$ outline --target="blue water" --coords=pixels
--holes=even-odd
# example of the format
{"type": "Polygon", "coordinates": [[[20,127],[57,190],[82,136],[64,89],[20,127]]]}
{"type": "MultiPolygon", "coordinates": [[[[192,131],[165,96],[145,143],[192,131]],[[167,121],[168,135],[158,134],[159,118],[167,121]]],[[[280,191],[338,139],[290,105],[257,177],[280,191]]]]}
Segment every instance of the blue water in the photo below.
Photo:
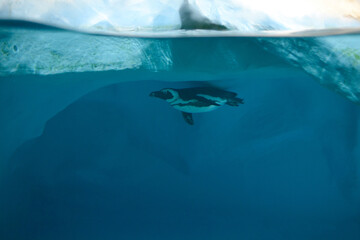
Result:
{"type": "MultiPolygon", "coordinates": [[[[360,240],[360,186],[359,178],[360,144],[360,109],[358,105],[320,85],[308,74],[289,65],[276,55],[257,49],[257,40],[252,38],[203,38],[197,39],[153,40],[157,42],[170,42],[173,68],[154,71],[144,67],[127,70],[77,73],[73,72],[54,75],[7,74],[0,78],[1,159],[0,239],[7,239],[256,239],[337,239],[360,240]],[[209,85],[223,87],[245,99],[245,104],[238,107],[225,106],[215,111],[194,115],[195,126],[188,125],[183,119],[180,112],[170,107],[166,102],[149,97],[149,93],[165,87],[177,88],[209,85]],[[240,68],[246,69],[245,73],[238,72],[240,68]]],[[[158,56],[150,51],[143,54],[152,60],[158,56]]]]}

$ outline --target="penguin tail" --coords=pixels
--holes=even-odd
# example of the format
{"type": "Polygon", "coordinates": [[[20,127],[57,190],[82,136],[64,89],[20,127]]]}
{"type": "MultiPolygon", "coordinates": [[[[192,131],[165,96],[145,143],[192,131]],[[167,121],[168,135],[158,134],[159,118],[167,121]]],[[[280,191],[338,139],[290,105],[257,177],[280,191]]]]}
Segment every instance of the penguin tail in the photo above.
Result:
{"type": "Polygon", "coordinates": [[[244,104],[244,100],[240,98],[235,98],[237,97],[229,99],[228,99],[226,103],[227,104],[231,106],[239,106],[239,104],[244,104]]]}

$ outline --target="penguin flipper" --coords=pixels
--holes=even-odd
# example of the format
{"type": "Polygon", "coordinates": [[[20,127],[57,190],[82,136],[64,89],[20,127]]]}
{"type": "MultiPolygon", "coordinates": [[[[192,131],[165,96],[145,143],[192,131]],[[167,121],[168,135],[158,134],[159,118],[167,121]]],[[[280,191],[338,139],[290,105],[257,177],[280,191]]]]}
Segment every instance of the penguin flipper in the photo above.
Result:
{"type": "Polygon", "coordinates": [[[184,119],[188,124],[193,125],[194,125],[193,116],[192,118],[192,113],[182,112],[182,114],[184,118],[184,119]]]}

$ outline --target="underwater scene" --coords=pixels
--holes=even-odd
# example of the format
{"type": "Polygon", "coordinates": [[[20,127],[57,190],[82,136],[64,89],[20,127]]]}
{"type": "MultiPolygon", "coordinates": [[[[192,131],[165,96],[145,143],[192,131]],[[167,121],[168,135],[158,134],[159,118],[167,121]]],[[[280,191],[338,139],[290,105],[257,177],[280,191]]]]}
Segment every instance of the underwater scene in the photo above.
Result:
{"type": "Polygon", "coordinates": [[[360,2],[356,0],[253,1],[243,0],[165,0],[141,1],[82,0],[76,1],[2,0],[0,7],[0,240],[127,239],[193,239],[360,240],[360,2]]]}

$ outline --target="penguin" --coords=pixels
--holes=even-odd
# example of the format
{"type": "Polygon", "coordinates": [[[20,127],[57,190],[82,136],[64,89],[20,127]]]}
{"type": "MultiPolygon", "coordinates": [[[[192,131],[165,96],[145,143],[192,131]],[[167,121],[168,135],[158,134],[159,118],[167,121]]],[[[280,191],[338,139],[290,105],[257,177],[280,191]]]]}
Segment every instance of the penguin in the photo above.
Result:
{"type": "Polygon", "coordinates": [[[150,96],[162,99],[166,101],[174,108],[182,112],[183,118],[188,124],[193,125],[194,123],[192,113],[199,113],[212,111],[226,104],[230,106],[239,106],[239,104],[244,104],[243,99],[236,97],[238,93],[231,92],[216,88],[210,87],[196,87],[194,88],[186,88],[182,89],[166,88],[156,91],[150,93],[150,96]]]}

